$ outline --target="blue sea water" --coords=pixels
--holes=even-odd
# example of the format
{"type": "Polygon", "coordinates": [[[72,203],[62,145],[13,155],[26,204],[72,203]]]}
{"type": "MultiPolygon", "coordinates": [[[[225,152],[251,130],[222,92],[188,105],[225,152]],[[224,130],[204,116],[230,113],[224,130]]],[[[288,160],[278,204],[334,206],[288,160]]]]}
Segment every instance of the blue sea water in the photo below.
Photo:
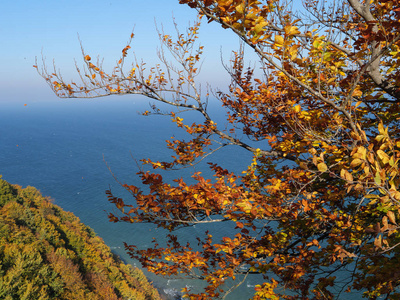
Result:
{"type": "MultiPolygon", "coordinates": [[[[138,263],[130,259],[124,250],[123,242],[143,246],[151,246],[153,237],[163,242],[168,232],[147,224],[109,223],[106,212],[116,211],[114,206],[108,203],[105,190],[111,188],[114,194],[127,200],[130,196],[113,177],[113,173],[119,182],[140,185],[140,181],[137,175],[138,167],[137,161],[144,157],[154,160],[167,160],[171,154],[166,147],[165,140],[182,134],[167,116],[142,116],[137,113],[148,109],[148,100],[138,96],[129,98],[111,97],[104,100],[56,100],[52,102],[33,102],[25,106],[20,102],[16,103],[6,102],[0,103],[0,172],[5,180],[24,187],[28,185],[38,188],[43,195],[51,197],[56,204],[78,216],[83,222],[93,228],[112,250],[127,262],[140,267],[138,263]]],[[[251,156],[243,149],[232,147],[217,152],[192,169],[187,169],[163,173],[164,179],[171,182],[175,178],[181,177],[190,180],[190,175],[195,171],[200,171],[211,176],[206,161],[218,162],[221,166],[239,174],[251,161],[251,156]]],[[[171,299],[179,297],[179,291],[184,287],[188,286],[197,291],[203,286],[201,281],[182,278],[163,278],[144,272],[154,284],[171,299]]],[[[217,224],[213,227],[197,226],[193,228],[181,229],[177,232],[181,242],[194,241],[194,236],[202,236],[208,228],[215,236],[232,235],[233,226],[217,224]]],[[[260,277],[248,277],[241,286],[228,295],[226,299],[239,300],[250,298],[254,292],[254,286],[260,282],[260,277]]],[[[219,124],[224,118],[218,103],[213,103],[209,109],[219,124]]],[[[180,115],[190,123],[195,119],[197,115],[185,114],[180,115]]],[[[360,294],[346,294],[346,299],[360,299],[360,294]]],[[[228,281],[227,288],[234,284],[228,281]]]]}
{"type": "MultiPolygon", "coordinates": [[[[181,134],[167,116],[156,116],[144,117],[137,113],[148,108],[148,100],[138,97],[129,99],[116,97],[105,100],[60,100],[32,103],[26,106],[20,103],[1,102],[0,117],[0,172],[5,180],[24,187],[28,185],[38,188],[44,195],[52,198],[56,204],[78,216],[83,222],[93,228],[116,253],[129,263],[140,266],[126,255],[123,246],[123,241],[145,247],[150,246],[153,237],[164,240],[167,232],[148,224],[134,224],[110,223],[107,218],[107,213],[116,209],[107,202],[105,190],[111,188],[114,194],[129,200],[129,194],[120,187],[109,170],[109,168],[120,182],[139,185],[140,181],[136,174],[138,166],[135,160],[148,157],[154,160],[168,159],[170,154],[164,141],[172,136],[181,134]]],[[[230,148],[217,153],[206,160],[220,163],[224,167],[236,172],[242,171],[252,158],[244,149],[230,148]]],[[[173,297],[185,286],[190,286],[194,289],[201,287],[202,282],[184,279],[165,279],[146,273],[158,288],[173,297]]],[[[174,172],[167,172],[163,175],[167,181],[178,177],[189,178],[193,170],[211,174],[205,162],[192,169],[187,169],[174,172]]],[[[248,299],[252,294],[256,280],[251,278],[226,299],[248,299]]],[[[200,226],[178,231],[181,241],[194,241],[194,236],[203,234],[207,228],[200,226]]],[[[210,228],[221,235],[230,231],[230,226],[210,228]]],[[[184,118],[196,118],[196,116],[182,114],[184,118]]],[[[217,119],[224,115],[216,115],[217,119]]]]}

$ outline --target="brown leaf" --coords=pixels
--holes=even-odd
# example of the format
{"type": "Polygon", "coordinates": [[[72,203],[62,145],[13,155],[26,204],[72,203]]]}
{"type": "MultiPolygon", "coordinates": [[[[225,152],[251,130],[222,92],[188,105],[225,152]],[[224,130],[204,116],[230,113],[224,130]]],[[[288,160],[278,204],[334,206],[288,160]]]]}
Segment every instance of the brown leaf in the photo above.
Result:
{"type": "Polygon", "coordinates": [[[387,216],[391,223],[396,224],[397,226],[395,215],[393,211],[388,211],[387,214],[387,216]]]}

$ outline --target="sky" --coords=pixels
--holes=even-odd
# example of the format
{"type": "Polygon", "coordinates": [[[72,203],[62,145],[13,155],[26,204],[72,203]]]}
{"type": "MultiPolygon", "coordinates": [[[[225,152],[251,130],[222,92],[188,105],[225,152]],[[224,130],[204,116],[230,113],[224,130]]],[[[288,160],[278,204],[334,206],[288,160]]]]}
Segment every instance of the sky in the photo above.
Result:
{"type": "MultiPolygon", "coordinates": [[[[185,28],[189,22],[195,20],[197,14],[195,10],[180,4],[178,0],[151,0],[145,1],[129,0],[67,0],[35,0],[1,0],[0,5],[0,64],[0,102],[29,103],[58,100],[33,67],[37,56],[40,62],[43,53],[48,65],[52,65],[53,60],[64,75],[64,79],[76,79],[77,75],[74,71],[74,58],[79,64],[82,60],[79,38],[82,42],[85,50],[91,57],[99,56],[105,59],[105,65],[113,63],[117,61],[133,29],[135,38],[131,46],[138,58],[143,58],[149,65],[157,63],[156,51],[159,44],[155,23],[162,24],[166,33],[174,33],[172,18],[174,17],[180,28],[185,28]]],[[[225,86],[229,81],[221,64],[221,52],[225,62],[229,61],[231,51],[237,49],[239,44],[237,37],[217,25],[204,23],[200,31],[200,42],[205,47],[204,64],[200,81],[210,83],[213,87],[225,86]]]]}

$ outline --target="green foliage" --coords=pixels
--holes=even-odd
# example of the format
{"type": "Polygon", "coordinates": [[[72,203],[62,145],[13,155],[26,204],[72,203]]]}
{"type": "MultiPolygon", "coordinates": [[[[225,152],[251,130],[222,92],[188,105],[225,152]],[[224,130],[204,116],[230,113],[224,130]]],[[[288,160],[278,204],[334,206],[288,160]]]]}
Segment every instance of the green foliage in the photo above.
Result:
{"type": "Polygon", "coordinates": [[[17,194],[16,189],[12,187],[9,183],[4,180],[0,178],[0,206],[2,206],[8,202],[15,199],[17,194]]]}
{"type": "Polygon", "coordinates": [[[11,185],[4,180],[0,179],[0,299],[102,299],[106,300],[117,299],[160,299],[158,293],[146,279],[141,271],[124,264],[112,254],[110,250],[91,228],[83,224],[71,213],[65,212],[45,198],[33,187],[23,188],[11,185]]]}

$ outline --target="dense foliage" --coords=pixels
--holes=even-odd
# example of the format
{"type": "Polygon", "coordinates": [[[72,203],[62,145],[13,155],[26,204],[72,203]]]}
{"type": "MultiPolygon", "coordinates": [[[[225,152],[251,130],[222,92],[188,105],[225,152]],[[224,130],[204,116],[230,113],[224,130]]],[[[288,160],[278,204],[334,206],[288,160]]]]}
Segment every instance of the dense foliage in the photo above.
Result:
{"type": "MultiPolygon", "coordinates": [[[[208,285],[201,294],[185,290],[192,299],[206,299],[223,296],[226,278],[242,279],[253,274],[263,274],[265,283],[256,286],[254,298],[323,299],[346,297],[343,292],[352,292],[373,299],[380,297],[399,299],[400,271],[400,235],[398,222],[400,211],[400,105],[400,2],[392,0],[306,0],[300,1],[272,0],[179,0],[198,11],[200,19],[217,23],[237,36],[242,41],[242,48],[232,52],[231,65],[225,67],[232,84],[213,95],[222,103],[221,112],[226,113],[226,122],[215,123],[207,109],[208,93],[196,82],[204,49],[197,41],[201,20],[176,37],[160,32],[160,40],[163,46],[159,52],[160,64],[152,67],[136,62],[130,67],[125,66],[130,44],[125,47],[115,69],[110,72],[103,69],[100,60],[96,62],[83,52],[85,69],[78,69],[82,83],[65,82],[57,69],[52,73],[43,68],[40,72],[59,97],[100,97],[117,94],[122,95],[140,94],[176,108],[169,114],[178,127],[189,135],[188,139],[171,138],[166,146],[175,152],[171,160],[162,162],[146,159],[142,162],[158,171],[140,170],[139,175],[146,188],[126,184],[135,201],[121,199],[108,192],[109,198],[121,211],[120,215],[110,214],[110,221],[149,222],[171,231],[196,224],[234,223],[236,227],[230,234],[219,240],[211,230],[198,238],[198,245],[189,245],[177,235],[170,235],[166,244],[155,243],[153,248],[140,249],[140,245],[126,247],[131,256],[139,259],[150,271],[165,275],[183,274],[204,279],[208,285]],[[163,180],[160,170],[191,166],[201,159],[212,160],[209,154],[221,147],[241,147],[252,153],[254,160],[243,174],[234,174],[214,164],[210,164],[215,178],[206,178],[199,172],[193,174],[193,181],[178,179],[172,184],[163,180]],[[246,67],[245,53],[250,51],[258,58],[258,67],[246,67]],[[184,119],[187,110],[197,113],[202,121],[191,122],[184,119]]],[[[165,113],[153,106],[153,111],[145,111],[144,115],[165,113]]]]}
{"type": "Polygon", "coordinates": [[[22,189],[18,186],[11,185],[4,180],[0,179],[0,299],[30,299],[34,300],[57,299],[69,299],[73,300],[82,299],[94,300],[129,299],[160,299],[158,293],[147,280],[140,270],[125,264],[116,257],[92,229],[80,222],[78,218],[71,213],[64,211],[44,197],[33,187],[22,189]]]}

